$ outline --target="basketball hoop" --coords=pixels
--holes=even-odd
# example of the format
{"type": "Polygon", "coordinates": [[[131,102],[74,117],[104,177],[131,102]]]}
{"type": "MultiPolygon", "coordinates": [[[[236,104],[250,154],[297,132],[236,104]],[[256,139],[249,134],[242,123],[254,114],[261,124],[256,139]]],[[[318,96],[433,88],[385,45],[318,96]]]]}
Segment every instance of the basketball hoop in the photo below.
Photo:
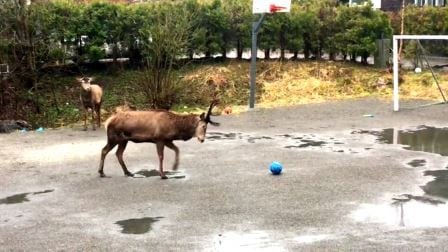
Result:
{"type": "Polygon", "coordinates": [[[290,12],[291,8],[291,0],[253,0],[253,14],[256,14],[271,13],[271,14],[279,12],[290,12]]]}
{"type": "Polygon", "coordinates": [[[287,8],[287,7],[275,5],[276,4],[271,4],[269,7],[270,14],[271,13],[275,13],[280,11],[288,9],[287,8]]]}
{"type": "Polygon", "coordinates": [[[267,13],[273,14],[279,12],[290,12],[291,8],[291,0],[253,0],[252,14],[261,14],[259,19],[257,22],[253,22],[252,27],[252,40],[251,55],[250,78],[249,108],[251,109],[254,108],[255,104],[256,84],[256,67],[257,43],[257,35],[261,25],[267,13]]]}

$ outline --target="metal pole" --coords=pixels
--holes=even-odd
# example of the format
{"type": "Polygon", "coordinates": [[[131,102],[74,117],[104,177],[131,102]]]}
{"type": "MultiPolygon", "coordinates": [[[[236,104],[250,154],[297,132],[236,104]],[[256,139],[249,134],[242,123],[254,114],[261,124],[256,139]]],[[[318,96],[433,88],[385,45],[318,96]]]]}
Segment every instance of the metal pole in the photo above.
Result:
{"type": "Polygon", "coordinates": [[[394,88],[393,93],[393,98],[394,102],[393,103],[394,111],[398,111],[399,109],[399,84],[398,86],[399,79],[399,75],[398,77],[399,72],[399,68],[398,49],[398,40],[394,35],[393,40],[393,84],[394,88]]]}
{"type": "Polygon", "coordinates": [[[249,104],[249,108],[253,109],[255,104],[256,84],[256,69],[257,47],[257,35],[261,25],[265,17],[265,14],[263,13],[260,18],[257,22],[253,22],[252,27],[252,43],[251,56],[250,77],[250,91],[249,104]]]}

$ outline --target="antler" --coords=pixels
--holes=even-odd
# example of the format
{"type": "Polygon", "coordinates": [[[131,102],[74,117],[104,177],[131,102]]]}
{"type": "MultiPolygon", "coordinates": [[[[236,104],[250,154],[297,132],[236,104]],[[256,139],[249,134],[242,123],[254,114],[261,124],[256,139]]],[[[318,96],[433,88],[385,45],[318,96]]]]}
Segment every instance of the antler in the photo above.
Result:
{"type": "Polygon", "coordinates": [[[214,99],[211,103],[211,104],[206,115],[205,120],[206,122],[211,124],[215,126],[219,126],[220,124],[216,122],[211,121],[211,112],[213,108],[217,103],[216,99],[215,101],[214,99]]]}

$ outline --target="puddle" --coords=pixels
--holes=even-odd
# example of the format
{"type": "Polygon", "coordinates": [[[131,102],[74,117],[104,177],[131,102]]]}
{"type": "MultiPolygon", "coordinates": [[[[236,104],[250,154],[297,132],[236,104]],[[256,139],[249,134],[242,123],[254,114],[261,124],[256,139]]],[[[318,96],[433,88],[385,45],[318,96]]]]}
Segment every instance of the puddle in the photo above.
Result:
{"type": "Polygon", "coordinates": [[[16,204],[26,202],[30,200],[27,197],[28,194],[29,196],[29,193],[23,193],[14,195],[1,199],[0,200],[0,204],[16,204]]]}
{"type": "Polygon", "coordinates": [[[207,249],[207,251],[277,251],[275,252],[287,251],[279,242],[272,238],[273,237],[266,232],[262,231],[252,231],[248,232],[241,233],[237,232],[225,232],[227,233],[217,235],[214,239],[214,249],[207,249]]]}
{"type": "Polygon", "coordinates": [[[338,139],[332,136],[328,136],[311,134],[307,134],[297,135],[288,133],[270,136],[255,136],[248,134],[230,132],[232,133],[209,132],[207,138],[209,141],[219,141],[226,140],[230,141],[237,140],[241,140],[246,141],[251,144],[262,142],[267,142],[272,141],[281,144],[283,148],[290,149],[298,149],[303,150],[307,149],[322,151],[353,154],[364,153],[374,149],[372,148],[361,148],[357,147],[348,149],[345,145],[344,139],[338,139]]]}
{"type": "Polygon", "coordinates": [[[260,137],[250,137],[246,140],[250,143],[255,143],[256,140],[271,140],[274,138],[266,136],[262,136],[260,137]]]}
{"type": "Polygon", "coordinates": [[[338,238],[341,238],[334,235],[326,234],[322,234],[320,235],[304,235],[296,237],[294,239],[297,243],[304,244],[308,244],[329,240],[340,239],[338,238]]]}
{"type": "Polygon", "coordinates": [[[404,148],[408,150],[420,151],[439,154],[443,156],[448,156],[448,128],[438,128],[426,126],[419,126],[418,128],[410,130],[398,130],[391,128],[380,131],[358,131],[352,133],[370,134],[378,137],[377,139],[379,143],[393,144],[397,144],[406,145],[404,148]]]}
{"type": "Polygon", "coordinates": [[[351,154],[364,153],[369,151],[369,149],[362,148],[356,147],[351,148],[347,148],[346,143],[343,142],[343,140],[321,135],[317,136],[313,134],[297,136],[289,134],[284,134],[280,135],[277,135],[279,141],[288,143],[289,144],[282,147],[289,149],[308,149],[322,151],[338,153],[347,153],[351,154]]]}
{"type": "Polygon", "coordinates": [[[42,194],[49,193],[54,191],[54,189],[48,189],[46,190],[32,193],[33,195],[42,194]]]}
{"type": "Polygon", "coordinates": [[[416,196],[409,194],[404,194],[397,197],[395,197],[393,198],[394,202],[395,205],[399,203],[408,202],[412,200],[418,201],[418,202],[436,205],[441,204],[445,204],[445,201],[440,200],[431,198],[430,197],[420,196],[416,196]]]}
{"type": "Polygon", "coordinates": [[[0,199],[0,204],[17,204],[30,201],[27,197],[29,195],[35,195],[53,192],[55,190],[53,189],[49,189],[47,190],[30,193],[26,193],[16,194],[11,196],[5,197],[7,198],[0,199]]]}
{"type": "Polygon", "coordinates": [[[424,176],[432,176],[436,178],[432,181],[428,182],[425,186],[421,186],[421,188],[426,194],[444,198],[448,199],[448,170],[429,170],[424,172],[424,176]]]}
{"type": "Polygon", "coordinates": [[[122,220],[114,223],[118,225],[123,228],[122,229],[121,233],[130,234],[143,234],[148,232],[152,230],[152,225],[156,222],[165,217],[143,217],[145,218],[136,219],[132,219],[122,220]]]}
{"type": "Polygon", "coordinates": [[[234,140],[238,138],[239,136],[240,140],[242,135],[241,133],[226,133],[214,132],[210,132],[208,133],[207,134],[206,139],[213,141],[214,140],[234,140]]]}
{"type": "Polygon", "coordinates": [[[159,176],[159,172],[156,170],[141,170],[135,173],[136,174],[146,177],[159,176]]]}
{"type": "MultiPolygon", "coordinates": [[[[420,126],[416,128],[408,130],[398,130],[391,128],[378,131],[358,131],[352,133],[369,134],[377,137],[378,142],[388,144],[399,144],[404,145],[404,149],[408,150],[439,154],[443,156],[448,156],[448,128],[440,128],[425,126],[420,126]]],[[[424,176],[432,176],[436,178],[420,188],[424,191],[426,195],[448,198],[448,170],[428,170],[424,172],[424,176]]],[[[427,161],[423,159],[416,159],[406,164],[412,167],[426,167],[427,161]]]]}
{"type": "Polygon", "coordinates": [[[410,166],[411,167],[415,168],[419,167],[423,167],[426,166],[426,160],[424,159],[415,159],[411,161],[406,164],[410,166]]]}
{"type": "Polygon", "coordinates": [[[241,133],[223,133],[215,132],[212,132],[208,133],[207,139],[211,141],[222,140],[232,140],[243,139],[250,143],[256,143],[257,140],[271,140],[274,138],[267,136],[255,136],[245,135],[241,133]]]}
{"type": "MultiPolygon", "coordinates": [[[[241,133],[236,133],[230,132],[232,133],[209,132],[211,133],[208,133],[207,140],[213,141],[222,140],[245,140],[249,143],[256,143],[257,141],[264,140],[273,140],[276,138],[269,136],[253,136],[241,133]]],[[[288,136],[293,137],[285,133],[284,137],[288,136]]],[[[302,137],[297,137],[299,138],[292,138],[295,139],[302,139],[302,137]]]]}
{"type": "Polygon", "coordinates": [[[426,227],[448,227],[448,218],[445,217],[448,210],[448,205],[443,201],[423,196],[414,196],[406,194],[401,196],[398,198],[394,198],[392,203],[388,204],[381,204],[377,205],[371,204],[362,204],[359,209],[353,211],[350,215],[351,218],[358,222],[362,222],[384,224],[390,226],[415,228],[426,227]]]}
{"type": "MultiPolygon", "coordinates": [[[[301,140],[299,145],[289,145],[284,147],[289,149],[294,148],[299,148],[316,147],[322,147],[326,145],[328,143],[324,141],[314,140],[301,140]]],[[[339,144],[341,143],[336,143],[339,144]]]]}
{"type": "MultiPolygon", "coordinates": [[[[446,170],[427,170],[423,172],[423,176],[431,176],[435,179],[420,187],[424,191],[424,196],[415,196],[408,194],[404,194],[398,197],[392,199],[393,203],[376,205],[372,204],[362,204],[360,208],[352,213],[351,217],[357,221],[373,223],[379,223],[396,226],[405,227],[448,227],[448,218],[445,217],[448,210],[448,205],[445,201],[448,197],[448,169],[446,170]]],[[[363,131],[351,132],[354,134],[370,134],[376,136],[378,143],[403,145],[403,148],[407,150],[418,151],[437,154],[444,156],[448,156],[448,128],[440,128],[425,126],[420,126],[414,129],[404,130],[399,130],[391,128],[378,131],[363,131]]],[[[423,167],[427,166],[427,160],[423,159],[414,159],[406,164],[412,167],[423,167]]]]}
{"type": "MultiPolygon", "coordinates": [[[[141,175],[139,176],[134,176],[135,178],[150,177],[159,177],[160,175],[158,171],[159,170],[152,169],[154,170],[141,170],[135,173],[134,175],[141,175]]],[[[181,173],[177,171],[165,171],[165,173],[168,177],[168,179],[183,179],[187,177],[184,175],[175,175],[181,173]]]]}

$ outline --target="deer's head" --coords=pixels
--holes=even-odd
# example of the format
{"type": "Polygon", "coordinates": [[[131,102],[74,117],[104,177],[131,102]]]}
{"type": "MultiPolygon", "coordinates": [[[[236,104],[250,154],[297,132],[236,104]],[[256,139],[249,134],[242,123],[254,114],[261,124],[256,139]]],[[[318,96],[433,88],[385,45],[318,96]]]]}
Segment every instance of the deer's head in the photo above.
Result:
{"type": "Polygon", "coordinates": [[[83,77],[81,78],[77,78],[77,80],[81,85],[82,89],[86,91],[90,91],[91,87],[91,81],[94,79],[90,77],[83,77]]]}
{"type": "Polygon", "coordinates": [[[212,102],[207,112],[208,113],[203,113],[199,116],[200,118],[200,120],[196,129],[196,135],[198,139],[200,142],[204,142],[206,134],[207,128],[208,123],[209,123],[214,126],[219,126],[220,124],[211,120],[211,112],[213,108],[216,104],[217,103],[216,101],[212,101],[212,102]]]}

